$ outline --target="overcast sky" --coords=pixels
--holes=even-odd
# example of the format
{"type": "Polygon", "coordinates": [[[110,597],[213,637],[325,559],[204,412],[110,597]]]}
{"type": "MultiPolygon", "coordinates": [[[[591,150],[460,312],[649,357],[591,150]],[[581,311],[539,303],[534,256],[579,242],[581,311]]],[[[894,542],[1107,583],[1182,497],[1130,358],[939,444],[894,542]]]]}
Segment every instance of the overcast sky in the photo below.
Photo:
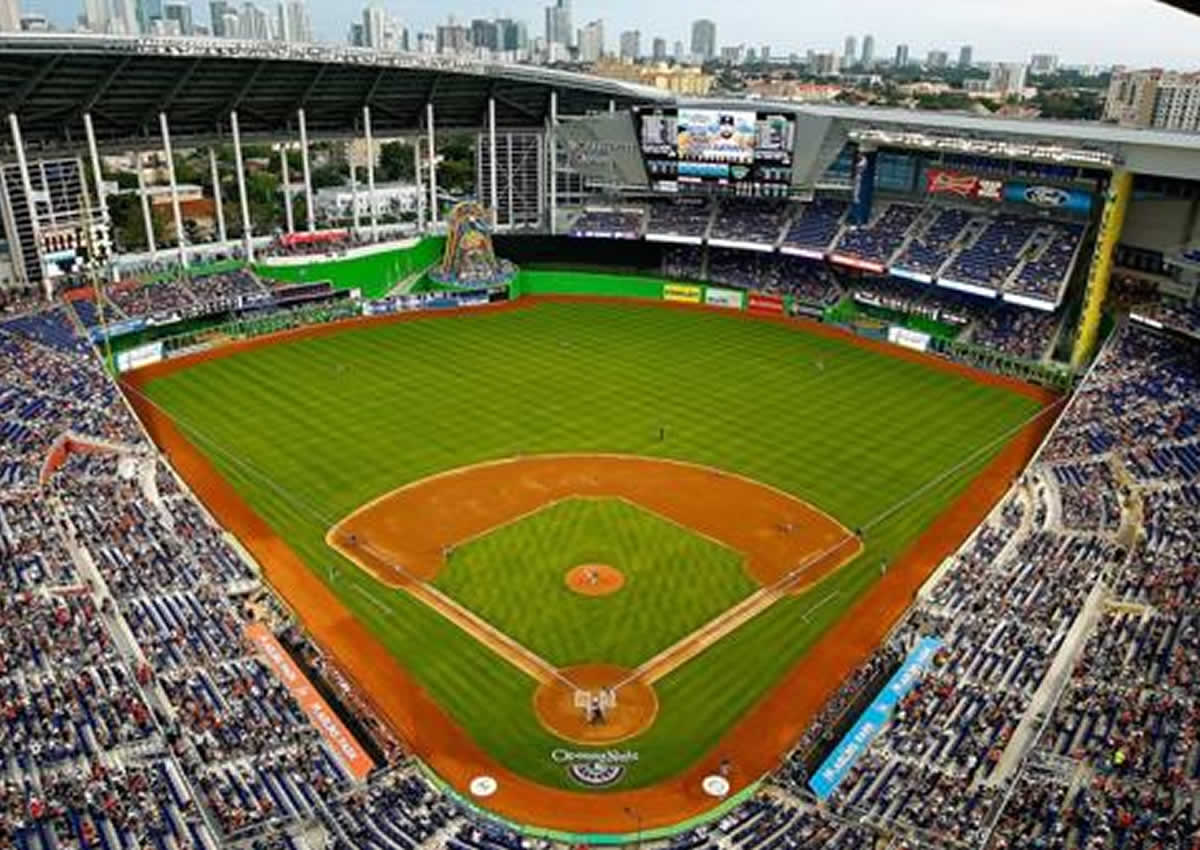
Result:
{"type": "MultiPolygon", "coordinates": [[[[666,37],[669,51],[677,38],[687,43],[690,20],[708,16],[717,22],[718,44],[770,45],[775,53],[803,52],[808,48],[840,51],[845,35],[874,34],[877,56],[892,56],[896,43],[906,42],[914,59],[937,47],[956,55],[959,45],[972,44],[976,60],[1021,60],[1036,52],[1057,53],[1064,63],[1155,65],[1184,69],[1200,69],[1200,19],[1151,0],[894,0],[859,0],[853,3],[791,0],[659,0],[573,0],[574,27],[599,17],[604,21],[608,49],[615,49],[620,30],[640,29],[645,52],[654,36],[666,37]]],[[[527,21],[531,36],[543,34],[545,0],[376,0],[411,27],[428,29],[452,12],[459,21],[477,17],[509,16],[527,21]]],[[[351,19],[359,13],[366,0],[308,0],[317,38],[343,42],[351,19]]],[[[44,12],[61,27],[68,28],[82,6],[82,0],[23,0],[26,9],[44,12]]],[[[208,22],[208,0],[192,0],[194,20],[208,22]]],[[[255,0],[262,6],[274,6],[277,0],[255,0]]]]}

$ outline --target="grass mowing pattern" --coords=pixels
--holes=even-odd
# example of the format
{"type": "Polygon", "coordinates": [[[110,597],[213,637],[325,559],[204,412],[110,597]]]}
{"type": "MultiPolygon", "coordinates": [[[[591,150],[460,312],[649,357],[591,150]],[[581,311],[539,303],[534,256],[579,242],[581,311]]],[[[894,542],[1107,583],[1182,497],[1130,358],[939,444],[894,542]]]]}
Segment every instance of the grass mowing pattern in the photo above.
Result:
{"type": "MultiPolygon", "coordinates": [[[[795,329],[710,313],[669,311],[650,304],[541,303],[523,311],[395,324],[273,346],[199,365],[149,384],[148,391],[296,552],[325,577],[325,566],[340,559],[322,541],[326,528],[373,497],[441,470],[521,453],[602,451],[669,457],[724,468],[780,488],[825,510],[851,529],[866,524],[1031,416],[1037,404],[1022,396],[795,329]],[[668,439],[658,442],[658,426],[668,426],[668,439]]],[[[878,576],[880,559],[898,555],[989,460],[982,454],[871,528],[863,555],[806,595],[785,599],[655,685],[661,709],[654,727],[628,745],[642,753],[618,788],[649,784],[677,773],[703,754],[878,576]],[[834,601],[814,610],[815,601],[837,590],[834,601]]],[[[564,771],[547,757],[558,741],[543,730],[530,710],[534,682],[402,592],[384,592],[345,560],[336,588],[346,603],[479,743],[510,768],[549,785],[570,786],[564,771]]]]}
{"type": "Polygon", "coordinates": [[[634,668],[748,596],[758,586],[742,568],[743,559],[737,552],[621,499],[568,499],[505,525],[456,548],[434,582],[438,588],[557,667],[600,661],[634,668]],[[567,588],[563,577],[570,568],[583,563],[609,564],[624,573],[625,585],[608,597],[585,597],[567,588]]]}

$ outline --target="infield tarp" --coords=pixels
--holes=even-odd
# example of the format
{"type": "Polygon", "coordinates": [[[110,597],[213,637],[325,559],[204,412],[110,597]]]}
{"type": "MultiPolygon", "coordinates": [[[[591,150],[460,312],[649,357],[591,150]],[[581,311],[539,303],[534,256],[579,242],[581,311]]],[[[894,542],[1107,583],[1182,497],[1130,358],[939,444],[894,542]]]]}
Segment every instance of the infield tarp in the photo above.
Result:
{"type": "Polygon", "coordinates": [[[823,763],[808,784],[820,801],[827,801],[855,763],[886,724],[894,708],[912,689],[918,680],[931,665],[936,654],[944,642],[935,636],[922,639],[851,729],[823,763]]]}

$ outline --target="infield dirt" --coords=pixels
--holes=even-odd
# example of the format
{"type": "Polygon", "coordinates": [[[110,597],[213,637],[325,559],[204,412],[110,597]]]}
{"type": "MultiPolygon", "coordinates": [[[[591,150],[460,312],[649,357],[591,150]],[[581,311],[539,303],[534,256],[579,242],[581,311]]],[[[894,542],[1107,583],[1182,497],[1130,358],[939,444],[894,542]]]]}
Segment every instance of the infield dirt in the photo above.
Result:
{"type": "MultiPolygon", "coordinates": [[[[942,513],[788,673],[746,713],[708,754],[679,775],[647,788],[588,793],[555,789],[527,780],[503,767],[470,738],[345,607],[338,598],[268,526],[172,422],[138,390],[147,381],[203,361],[288,340],[339,333],[357,324],[449,319],[458,311],[353,321],[286,332],[160,363],[126,377],[127,396],[154,440],[213,515],[252,553],[270,582],[308,630],[418,756],[465,796],[472,778],[485,774],[496,778],[499,790],[487,800],[487,808],[515,822],[568,831],[630,833],[630,809],[638,811],[643,829],[669,826],[709,810],[718,802],[701,790],[701,779],[720,770],[726,758],[733,793],[775,768],[832,692],[880,643],[937,565],[960,545],[1015,480],[1055,421],[1047,409],[1008,442],[946,512],[942,513]]],[[[1055,398],[1053,392],[890,345],[868,341],[815,322],[746,315],[746,320],[774,322],[962,375],[979,382],[1006,387],[1046,404],[1055,398]]],[[[508,310],[539,302],[535,299],[475,310],[508,310]]],[[[663,305],[665,309],[705,309],[678,305],[663,305]]]]}

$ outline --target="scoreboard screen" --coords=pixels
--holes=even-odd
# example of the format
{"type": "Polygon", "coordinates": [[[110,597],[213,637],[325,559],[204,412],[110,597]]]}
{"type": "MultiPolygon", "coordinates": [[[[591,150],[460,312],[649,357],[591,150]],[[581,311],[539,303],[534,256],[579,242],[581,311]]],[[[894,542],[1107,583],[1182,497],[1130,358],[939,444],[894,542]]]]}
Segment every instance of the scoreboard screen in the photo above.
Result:
{"type": "Polygon", "coordinates": [[[646,108],[637,111],[638,136],[652,187],[659,191],[675,193],[692,191],[745,196],[786,197],[790,194],[792,157],[795,128],[794,115],[777,112],[680,107],[676,108],[646,108]]]}

